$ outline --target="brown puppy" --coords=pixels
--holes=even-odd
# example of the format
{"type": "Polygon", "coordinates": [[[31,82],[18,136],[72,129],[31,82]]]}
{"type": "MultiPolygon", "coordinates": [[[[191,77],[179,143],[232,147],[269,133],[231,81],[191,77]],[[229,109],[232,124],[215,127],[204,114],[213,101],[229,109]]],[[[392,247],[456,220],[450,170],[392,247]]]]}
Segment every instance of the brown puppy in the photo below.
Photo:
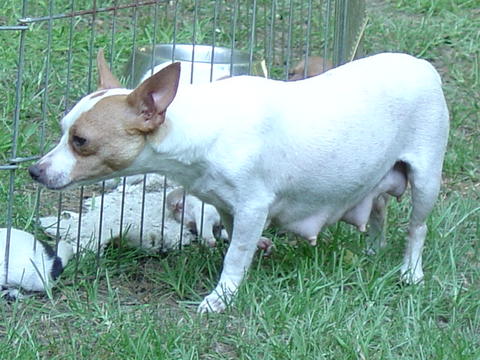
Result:
{"type": "Polygon", "coordinates": [[[319,56],[308,56],[306,63],[304,58],[289,72],[289,81],[293,81],[311,77],[318,75],[334,67],[330,61],[319,56]],[[306,72],[304,71],[306,66],[306,72]]]}

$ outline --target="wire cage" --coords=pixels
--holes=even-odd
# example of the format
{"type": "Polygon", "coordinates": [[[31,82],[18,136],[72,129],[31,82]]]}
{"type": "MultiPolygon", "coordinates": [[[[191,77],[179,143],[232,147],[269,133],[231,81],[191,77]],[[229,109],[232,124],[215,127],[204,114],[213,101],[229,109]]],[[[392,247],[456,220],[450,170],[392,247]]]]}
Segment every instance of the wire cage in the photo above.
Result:
{"type": "Polygon", "coordinates": [[[179,248],[212,231],[213,221],[207,223],[207,213],[213,211],[182,192],[183,205],[176,218],[170,214],[167,196],[176,185],[160,175],[145,175],[108,181],[59,193],[46,190],[33,184],[25,170],[28,165],[51,148],[60,134],[59,121],[78,99],[96,88],[95,56],[98,50],[103,47],[110,66],[126,87],[133,88],[159,64],[182,60],[182,72],[188,67],[185,82],[212,81],[220,77],[248,74],[282,80],[309,76],[309,65],[320,58],[322,67],[317,73],[351,60],[360,54],[359,46],[366,22],[365,5],[363,0],[175,0],[110,0],[32,1],[24,0],[11,10],[11,17],[0,20],[0,35],[3,45],[4,68],[0,80],[5,102],[0,118],[4,128],[1,135],[0,196],[5,205],[0,208],[0,224],[7,229],[4,267],[8,269],[11,227],[25,229],[41,239],[48,235],[57,243],[61,239],[73,242],[77,261],[82,250],[90,250],[101,256],[104,246],[113,239],[123,239],[132,245],[155,251],[179,248]],[[190,208],[202,214],[196,217],[196,235],[192,233],[190,208]]]}

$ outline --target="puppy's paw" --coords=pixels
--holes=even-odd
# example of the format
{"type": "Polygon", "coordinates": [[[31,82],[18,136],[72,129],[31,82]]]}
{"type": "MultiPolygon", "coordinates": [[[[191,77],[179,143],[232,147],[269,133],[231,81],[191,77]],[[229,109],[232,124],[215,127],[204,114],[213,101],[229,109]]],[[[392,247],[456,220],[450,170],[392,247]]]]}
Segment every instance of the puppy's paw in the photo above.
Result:
{"type": "Polygon", "coordinates": [[[18,289],[12,288],[5,288],[0,292],[0,296],[4,298],[5,300],[9,302],[22,299],[25,297],[18,289]]]}
{"type": "Polygon", "coordinates": [[[211,236],[213,237],[205,237],[202,239],[202,243],[206,246],[210,248],[215,248],[217,244],[215,237],[211,236]]]}
{"type": "Polygon", "coordinates": [[[368,256],[373,256],[378,254],[380,249],[378,247],[374,246],[367,246],[363,251],[364,254],[368,256]]]}
{"type": "Polygon", "coordinates": [[[257,245],[258,249],[262,250],[264,251],[263,256],[267,257],[270,256],[274,248],[274,245],[271,239],[267,238],[262,236],[262,237],[259,238],[257,245]]]}
{"type": "Polygon", "coordinates": [[[197,312],[202,313],[214,312],[218,313],[224,311],[226,307],[226,303],[215,291],[209,295],[205,297],[198,307],[197,312]]]}

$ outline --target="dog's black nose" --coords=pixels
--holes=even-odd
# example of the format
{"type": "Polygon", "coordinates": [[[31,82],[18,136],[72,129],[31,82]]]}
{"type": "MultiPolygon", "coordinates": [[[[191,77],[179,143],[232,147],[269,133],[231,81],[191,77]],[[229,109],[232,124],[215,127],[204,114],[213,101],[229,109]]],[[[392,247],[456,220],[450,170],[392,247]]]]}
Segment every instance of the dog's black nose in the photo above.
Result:
{"type": "Polygon", "coordinates": [[[42,171],[39,165],[33,165],[28,168],[28,171],[33,180],[38,180],[41,175],[42,171]]]}

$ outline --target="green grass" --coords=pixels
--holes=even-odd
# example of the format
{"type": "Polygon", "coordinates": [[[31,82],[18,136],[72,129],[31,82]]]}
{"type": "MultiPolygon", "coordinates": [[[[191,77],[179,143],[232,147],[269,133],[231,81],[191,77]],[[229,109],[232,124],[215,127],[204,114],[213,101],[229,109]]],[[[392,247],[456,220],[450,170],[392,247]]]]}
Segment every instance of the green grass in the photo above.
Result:
{"type": "MultiPolygon", "coordinates": [[[[480,211],[479,207],[480,123],[480,32],[478,26],[479,7],[475,0],[369,2],[370,17],[362,50],[367,54],[385,51],[403,51],[432,61],[441,73],[451,114],[451,133],[444,171],[444,185],[440,199],[430,219],[424,259],[425,281],[422,286],[405,286],[397,282],[408,218],[408,197],[400,203],[392,202],[389,221],[389,245],[375,257],[363,255],[365,237],[343,223],[330,227],[321,235],[318,247],[288,244],[272,232],[277,248],[269,259],[258,255],[233,307],[223,314],[197,315],[195,310],[202,297],[210,291],[218,278],[225,246],[212,250],[196,246],[164,255],[150,255],[126,248],[109,248],[102,259],[88,253],[78,263],[73,260],[50,295],[30,297],[20,302],[2,303],[0,314],[0,351],[2,359],[369,359],[480,359],[480,211]]],[[[138,9],[137,34],[133,32],[135,18],[132,9],[119,11],[112,45],[112,18],[110,13],[97,14],[92,44],[92,24],[88,16],[73,18],[72,47],[69,43],[70,18],[53,21],[50,46],[46,22],[33,24],[25,36],[25,57],[18,145],[18,156],[30,156],[42,151],[41,132],[45,129],[45,149],[51,146],[59,134],[58,119],[66,108],[96,84],[90,56],[99,46],[107,48],[107,56],[113,55],[114,72],[122,74],[133,44],[141,45],[172,40],[174,26],[169,20],[172,10],[159,6],[160,18],[156,33],[151,25],[151,8],[138,9]],[[69,67],[67,55],[71,49],[73,56],[69,67]]],[[[4,97],[0,114],[0,162],[5,163],[10,157],[19,33],[0,30],[1,49],[0,88],[4,97]]],[[[15,179],[14,225],[32,230],[35,214],[36,193],[23,164],[15,179]]],[[[196,38],[198,42],[212,42],[212,2],[201,1],[196,38]]],[[[181,5],[176,38],[178,42],[191,42],[194,1],[181,5]]],[[[236,42],[239,48],[249,50],[249,13],[243,9],[239,14],[236,42]]],[[[0,25],[13,24],[22,16],[18,1],[7,0],[0,12],[0,25]]],[[[276,57],[272,64],[272,73],[280,78],[284,75],[285,51],[279,32],[275,45],[276,57]]],[[[0,170],[0,223],[5,224],[8,190],[8,172],[0,170]]],[[[219,22],[216,42],[228,46],[232,41],[228,10],[219,22]]],[[[303,25],[295,23],[295,38],[292,44],[292,60],[303,52],[303,25]]],[[[44,190],[41,197],[41,212],[54,213],[57,197],[44,190]]],[[[28,16],[48,15],[49,2],[38,1],[29,3],[28,16]]],[[[263,56],[267,53],[262,38],[268,26],[259,23],[254,52],[263,56]]],[[[312,51],[320,54],[323,34],[313,33],[312,51]]],[[[54,1],[53,13],[66,13],[69,9],[69,2],[54,1]]],[[[259,14],[266,14],[272,2],[258,0],[259,14]]],[[[90,1],[75,1],[75,9],[90,8],[90,1]]],[[[286,28],[280,21],[285,11],[279,1],[277,23],[286,28]]],[[[99,8],[111,5],[115,1],[96,1],[99,8]]],[[[313,29],[322,29],[319,21],[313,29]]]]}

